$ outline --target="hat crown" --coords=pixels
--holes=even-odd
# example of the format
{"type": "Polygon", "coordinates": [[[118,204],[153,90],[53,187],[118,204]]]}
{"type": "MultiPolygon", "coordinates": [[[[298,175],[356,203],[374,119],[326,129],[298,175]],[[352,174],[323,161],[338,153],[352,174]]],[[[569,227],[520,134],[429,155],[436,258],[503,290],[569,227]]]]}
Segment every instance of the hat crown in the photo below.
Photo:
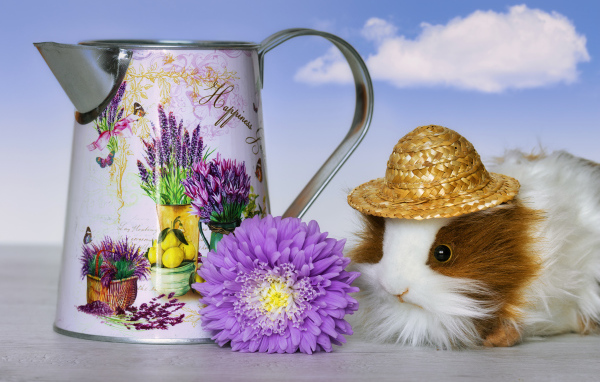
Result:
{"type": "Polygon", "coordinates": [[[411,202],[464,195],[483,188],[488,184],[490,177],[473,145],[465,138],[453,130],[440,126],[431,125],[419,127],[399,140],[388,160],[382,197],[402,201],[411,202]]]}

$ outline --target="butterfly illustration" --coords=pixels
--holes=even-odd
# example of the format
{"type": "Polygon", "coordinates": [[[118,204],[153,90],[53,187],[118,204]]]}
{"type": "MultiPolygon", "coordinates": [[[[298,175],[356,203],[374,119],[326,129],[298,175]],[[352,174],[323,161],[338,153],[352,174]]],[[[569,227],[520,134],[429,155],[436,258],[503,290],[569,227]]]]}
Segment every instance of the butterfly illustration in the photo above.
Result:
{"type": "Polygon", "coordinates": [[[92,233],[90,227],[87,227],[86,232],[83,239],[83,243],[85,244],[89,244],[92,240],[92,233]]]}
{"type": "Polygon", "coordinates": [[[96,157],[96,161],[100,166],[101,168],[105,168],[106,166],[110,166],[113,164],[115,152],[113,151],[111,151],[108,155],[106,159],[104,159],[100,157],[96,157]]]}
{"type": "Polygon", "coordinates": [[[262,166],[262,162],[261,158],[259,158],[256,167],[255,174],[259,181],[260,182],[262,182],[263,177],[262,166]]]}
{"type": "Polygon", "coordinates": [[[142,105],[137,102],[135,102],[134,105],[134,115],[138,115],[140,117],[144,117],[146,114],[145,110],[143,109],[142,105]]]}
{"type": "Polygon", "coordinates": [[[258,112],[258,108],[253,102],[253,108],[256,113],[258,112]]]}

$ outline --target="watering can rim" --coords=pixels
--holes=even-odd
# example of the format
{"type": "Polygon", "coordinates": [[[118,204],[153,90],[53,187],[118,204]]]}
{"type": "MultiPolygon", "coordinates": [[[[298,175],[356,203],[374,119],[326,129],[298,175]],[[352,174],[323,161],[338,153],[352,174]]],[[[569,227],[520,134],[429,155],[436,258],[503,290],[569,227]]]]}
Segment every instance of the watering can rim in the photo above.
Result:
{"type": "Polygon", "coordinates": [[[188,49],[201,50],[223,49],[234,50],[255,50],[260,48],[260,44],[252,42],[240,41],[204,40],[177,40],[162,39],[158,40],[152,39],[104,39],[102,40],[88,40],[79,42],[77,46],[87,46],[111,48],[128,49],[157,50],[167,49],[170,50],[184,50],[188,49]]]}

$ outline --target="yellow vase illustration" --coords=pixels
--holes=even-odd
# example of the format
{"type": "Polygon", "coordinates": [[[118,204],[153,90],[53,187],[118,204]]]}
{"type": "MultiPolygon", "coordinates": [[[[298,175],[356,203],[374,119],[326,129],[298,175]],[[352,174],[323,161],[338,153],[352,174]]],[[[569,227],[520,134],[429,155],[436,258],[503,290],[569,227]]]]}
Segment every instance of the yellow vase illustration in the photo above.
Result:
{"type": "Polygon", "coordinates": [[[195,274],[198,267],[198,254],[199,234],[198,225],[199,217],[190,213],[190,204],[187,205],[156,205],[159,230],[158,236],[149,252],[149,259],[152,263],[151,272],[151,277],[154,287],[158,292],[167,294],[174,293],[174,296],[181,296],[190,290],[191,283],[195,282],[195,274]]]}

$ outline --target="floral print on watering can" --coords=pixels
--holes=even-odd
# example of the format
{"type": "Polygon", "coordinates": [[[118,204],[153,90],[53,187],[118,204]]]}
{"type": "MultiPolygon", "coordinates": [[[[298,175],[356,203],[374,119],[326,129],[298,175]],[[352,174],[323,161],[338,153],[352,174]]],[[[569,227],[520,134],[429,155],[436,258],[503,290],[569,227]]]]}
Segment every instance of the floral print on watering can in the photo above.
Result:
{"type": "Polygon", "coordinates": [[[95,41],[75,46],[50,43],[36,44],[77,109],[72,152],[71,175],[55,330],[71,336],[110,341],[163,343],[208,342],[211,336],[200,327],[199,296],[192,285],[203,281],[196,273],[208,251],[216,249],[221,238],[235,231],[243,219],[270,213],[260,93],[262,85],[262,56],[270,49],[295,35],[318,34],[328,38],[349,55],[355,78],[366,93],[357,92],[357,108],[353,130],[326,164],[306,197],[301,194],[303,212],[360,141],[369,123],[372,110],[372,87],[363,62],[350,46],[335,36],[308,30],[290,30],[274,35],[261,44],[226,42],[95,41]],[[87,101],[73,94],[74,80],[89,60],[105,75],[112,75],[108,96],[89,95],[87,101]]]}

